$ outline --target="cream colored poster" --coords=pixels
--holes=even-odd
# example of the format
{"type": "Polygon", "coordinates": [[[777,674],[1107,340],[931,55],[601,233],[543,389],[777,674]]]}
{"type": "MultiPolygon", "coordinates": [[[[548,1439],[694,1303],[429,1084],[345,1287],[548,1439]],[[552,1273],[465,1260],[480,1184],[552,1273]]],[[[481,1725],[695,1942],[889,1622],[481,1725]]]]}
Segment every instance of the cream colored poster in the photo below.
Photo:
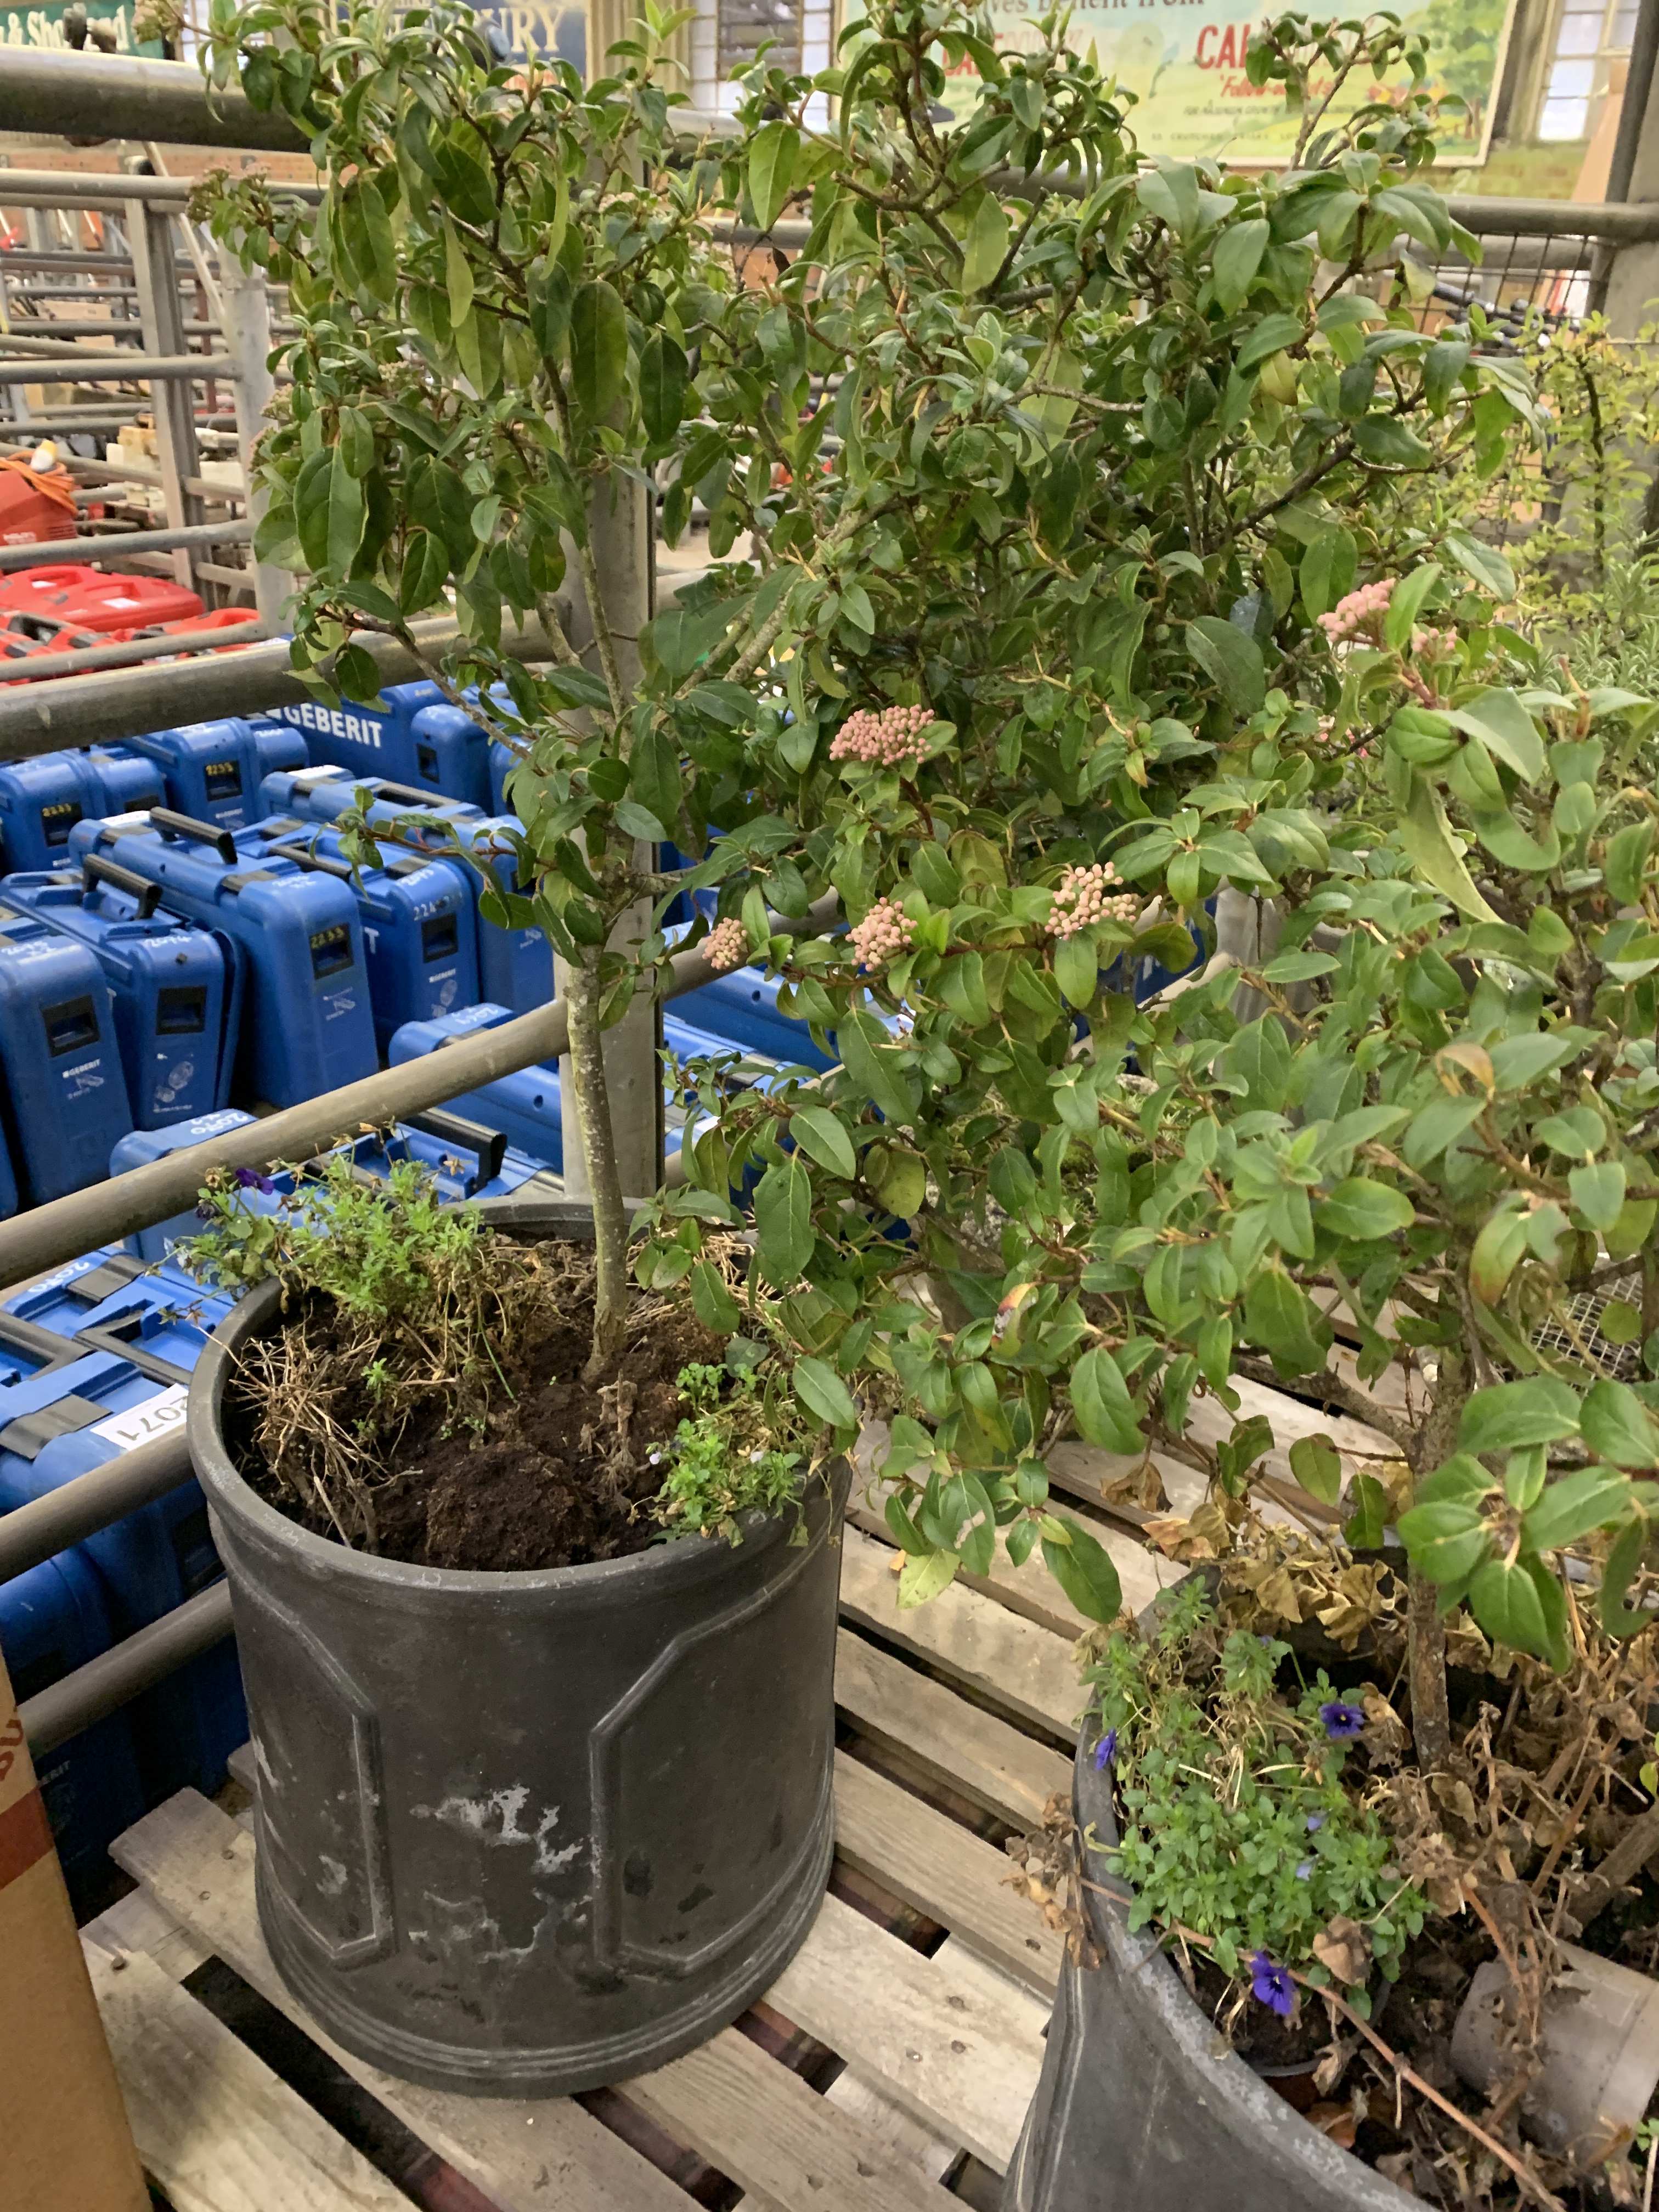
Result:
{"type": "MultiPolygon", "coordinates": [[[[1279,166],[1294,152],[1299,119],[1287,111],[1281,86],[1254,87],[1246,77],[1243,58],[1249,31],[1262,18],[1262,8],[1240,0],[1077,0],[1071,22],[1070,40],[1081,52],[1093,43],[1102,69],[1136,97],[1127,118],[1143,154],[1182,159],[1212,155],[1239,166],[1279,166]]],[[[1448,117],[1441,134],[1441,160],[1462,166],[1483,159],[1492,97],[1501,63],[1506,20],[1506,0],[1430,0],[1428,6],[1400,9],[1405,27],[1428,37],[1431,89],[1462,97],[1469,110],[1461,120],[1448,117]]],[[[992,0],[999,45],[1017,48],[1033,45],[1042,6],[1017,0],[992,0]]],[[[1379,89],[1367,71],[1351,77],[1332,105],[1336,115],[1408,82],[1403,71],[1379,89]]],[[[1329,76],[1314,87],[1316,100],[1331,89],[1329,76]]]]}

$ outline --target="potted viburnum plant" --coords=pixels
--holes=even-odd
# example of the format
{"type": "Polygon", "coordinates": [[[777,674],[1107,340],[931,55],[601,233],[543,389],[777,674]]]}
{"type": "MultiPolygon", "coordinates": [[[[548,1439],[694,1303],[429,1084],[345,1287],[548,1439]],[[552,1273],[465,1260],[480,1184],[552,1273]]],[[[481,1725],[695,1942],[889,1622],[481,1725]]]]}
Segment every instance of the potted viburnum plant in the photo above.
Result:
{"type": "MultiPolygon", "coordinates": [[[[339,2042],[396,2072],[456,2089],[562,2094],[646,2070],[727,2024],[773,1979],[817,1914],[831,1861],[836,1543],[855,1409],[832,1368],[795,1359],[766,1313],[738,1317],[729,1243],[702,1261],[720,1327],[628,1275],[626,1185],[612,1136],[603,1030],[653,1006],[657,847],[724,825],[742,851],[762,670],[785,620],[787,574],[641,623],[614,547],[657,471],[678,472],[702,440],[702,387],[728,378],[757,418],[770,410],[769,301],[744,291],[713,231],[722,171],[683,139],[655,57],[686,18],[656,13],[592,87],[562,61],[500,68],[483,21],[459,6],[386,10],[282,3],[213,10],[204,65],[305,130],[325,180],[320,208],[301,207],[262,180],[214,180],[203,197],[222,239],[284,283],[294,328],[258,459],[259,556],[294,570],[293,663],[325,699],[375,696],[364,632],[397,637],[514,753],[517,889],[485,889],[487,918],[543,929],[561,959],[569,1030],[567,1150],[585,1160],[592,1203],[488,1218],[443,1212],[410,1169],[368,1197],[338,1173],[320,1194],[266,1178],[212,1194],[201,1265],[250,1291],[198,1373],[191,1434],[230,1581],[259,1770],[259,1912],[277,1967],[339,2042]],[[549,659],[534,674],[501,647],[514,623],[540,627],[549,659]],[[454,607],[461,642],[433,653],[416,618],[454,607]]],[[[350,816],[347,850],[372,857],[367,817],[350,816]]]]}
{"type": "Polygon", "coordinates": [[[638,1263],[643,1283],[689,1286],[711,1328],[735,1325],[707,1240],[745,1179],[755,1183],[750,1297],[888,1418],[881,1468],[903,1603],[1040,1551],[1080,1612],[1109,1625],[1121,1602],[1110,1559],[1061,1495],[1103,1496],[1068,1443],[1143,1480],[1155,1447],[1209,1478],[1208,1501],[1158,1533],[1204,1574],[1163,1628],[1103,1640],[1079,1765],[1079,1931],[1105,1960],[1067,1973],[1038,2110],[1009,2185],[1016,2206],[1187,2203],[1563,2202],[1622,2189],[1648,2087],[1586,2120],[1559,2088],[1563,2008],[1601,2002],[1601,1954],[1644,1942],[1605,1914],[1659,1841],[1646,1711],[1654,1644],[1642,1593],[1659,1436],[1650,1414],[1659,1085],[1653,1061],[1655,800],[1636,770],[1651,709],[1627,693],[1577,694],[1500,623],[1507,564],[1431,496],[1451,468],[1495,471],[1535,421],[1525,372],[1480,316],[1423,327],[1414,248],[1468,247],[1426,180],[1433,116],[1414,92],[1316,128],[1315,70],[1422,66],[1398,26],[1273,22],[1252,41],[1251,70],[1305,101],[1311,123],[1292,169],[1271,179],[1139,158],[1109,92],[1050,18],[1027,52],[999,54],[954,10],[890,8],[843,40],[833,129],[809,128],[807,82],[757,65],[726,181],[763,222],[810,191],[811,239],[776,286],[767,335],[784,425],[759,470],[736,381],[706,385],[711,426],[685,463],[788,588],[749,768],[765,811],[720,841],[692,881],[719,888],[713,956],[764,962],[839,1063],[828,1075],[725,1097],[705,1073],[694,1098],[711,1115],[638,1263]],[[1358,1463],[1303,1422],[1286,1470],[1261,1392],[1287,1390],[1365,1425],[1358,1463]],[[845,927],[785,939],[768,911],[800,912],[832,886],[845,927]],[[967,120],[933,112],[947,73],[980,79],[967,120]],[[1147,1961],[1149,1912],[1188,1973],[1147,1961]],[[1191,975],[1139,1002],[1146,968],[1188,969],[1191,975]]]}

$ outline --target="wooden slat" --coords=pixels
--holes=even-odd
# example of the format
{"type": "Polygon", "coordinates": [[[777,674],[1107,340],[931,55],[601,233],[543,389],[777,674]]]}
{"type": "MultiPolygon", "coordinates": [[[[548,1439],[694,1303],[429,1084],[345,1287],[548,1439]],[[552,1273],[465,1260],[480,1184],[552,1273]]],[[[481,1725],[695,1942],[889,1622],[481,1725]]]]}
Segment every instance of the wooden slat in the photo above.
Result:
{"type": "Polygon", "coordinates": [[[171,1915],[163,1910],[145,1887],[135,1889],[80,1929],[83,1942],[113,1957],[142,1951],[174,1982],[182,1982],[213,1955],[199,1943],[171,1915]]]}
{"type": "Polygon", "coordinates": [[[408,2212],[408,2199],[228,2030],[143,1952],[114,1955],[90,1942],[83,1946],[140,2159],[175,2211],[179,2212],[408,2212]]]}
{"type": "Polygon", "coordinates": [[[767,2001],[932,2126],[957,2141],[1000,2172],[1006,2169],[1038,2080],[1048,2007],[954,1943],[935,1959],[927,1958],[835,1897],[829,1896],[805,1944],[770,1990],[767,2001]]]}
{"type": "Polygon", "coordinates": [[[896,1748],[927,1774],[947,1784],[966,1799],[1023,1830],[1040,1825],[1047,1801],[1056,1793],[1070,1795],[1072,1762],[992,1714],[987,1713],[845,1628],[836,1639],[836,1697],[838,1708],[862,1735],[896,1748]]]}
{"type": "Polygon", "coordinates": [[[311,2038],[408,2127],[507,2212],[685,2212],[684,2195],[654,2167],[571,2100],[481,2099],[427,2089],[378,2069],[332,2043],[291,1996],[274,1968],[256,1921],[252,1838],[209,1802],[186,1790],[117,1838],[111,1853],[119,1866],[150,1887],[159,1905],[311,2038]]]}
{"type": "Polygon", "coordinates": [[[619,2085],[619,2090],[668,2134],[688,2145],[752,2193],[755,2212],[828,2212],[842,2206],[861,2212],[950,2212],[955,2201],[934,2181],[735,2029],[730,2029],[665,2068],[619,2085]]]}
{"type": "Polygon", "coordinates": [[[843,1529],[841,1607],[843,1616],[865,1625],[978,1691],[1009,1712],[1075,1741],[1085,1694],[1066,1640],[1011,1612],[993,1600],[954,1584],[925,1605],[901,1609],[897,1603],[897,1576],[890,1571],[890,1552],[853,1527],[843,1529]]]}
{"type": "Polygon", "coordinates": [[[838,1752],[836,1762],[836,1829],[837,1856],[944,1926],[1040,1995],[1053,1996],[1064,1954],[1063,1942],[1006,1880],[1011,1864],[1006,1854],[857,1760],[838,1752]]]}

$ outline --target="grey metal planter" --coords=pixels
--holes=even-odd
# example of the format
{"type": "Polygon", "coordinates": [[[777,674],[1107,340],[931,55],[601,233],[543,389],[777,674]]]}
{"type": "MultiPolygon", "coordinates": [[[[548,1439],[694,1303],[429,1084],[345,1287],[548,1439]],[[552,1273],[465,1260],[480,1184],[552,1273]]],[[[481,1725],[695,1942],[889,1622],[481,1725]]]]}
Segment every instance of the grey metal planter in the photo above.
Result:
{"type": "MultiPolygon", "coordinates": [[[[792,1547],[784,1524],[759,1518],[740,1547],[687,1540],[611,1562],[527,1573],[425,1569],[361,1554],[304,1530],[259,1499],[230,1463],[221,1423],[236,1346],[275,1321],[279,1292],[269,1284],[243,1300],[218,1331],[195,1371],[189,1410],[191,1448],[229,1582],[258,1770],[258,1899],[262,1929],[283,1978],[331,2035],[356,2053],[409,2079],[478,2094],[552,2095],[596,2087],[657,2065],[710,2036],[761,1995],[806,1935],[826,1885],[832,1849],[833,1657],[847,1464],[808,1503],[809,1542],[792,1547]]],[[[575,1224],[561,1216],[513,1221],[527,1232],[568,1234],[575,1224]]]]}
{"type": "MultiPolygon", "coordinates": [[[[1064,1967],[1038,2087],[1006,2176],[1002,2212],[1194,2212],[1224,2205],[1229,2212],[1399,2212],[1412,2198],[1307,2123],[1241,2059],[1224,2048],[1208,2016],[1189,1995],[1150,1930],[1129,1936],[1121,1912],[1094,1892],[1085,1892],[1085,1911],[1103,1963],[1095,1968],[1064,1967]]],[[[1094,1771],[1092,1740],[1083,1744],[1074,1770],[1074,1808],[1079,1826],[1108,1844],[1116,1839],[1109,1776],[1094,1771]]]]}

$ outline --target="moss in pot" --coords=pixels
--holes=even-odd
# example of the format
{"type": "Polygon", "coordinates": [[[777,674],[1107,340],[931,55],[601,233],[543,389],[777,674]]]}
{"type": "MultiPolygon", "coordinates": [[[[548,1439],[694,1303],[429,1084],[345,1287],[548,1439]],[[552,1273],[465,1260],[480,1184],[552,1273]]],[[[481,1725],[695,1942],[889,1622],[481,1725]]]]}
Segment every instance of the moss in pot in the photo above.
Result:
{"type": "Polygon", "coordinates": [[[206,1194],[194,1264],[210,1279],[253,1285],[209,1347],[191,1404],[191,1446],[230,1580],[259,1773],[258,1889],[263,1930],[289,1984],[342,2044],[408,2077],[486,2094],[562,2094],[623,2077],[692,2046],[744,2010],[804,1938],[826,1882],[831,1846],[832,1656],[845,1467],[828,1431],[811,1431],[763,1342],[713,1339],[687,1309],[649,1293],[632,1300],[617,1350],[588,1358],[594,1262],[574,1207],[498,1232],[475,1209],[441,1209],[414,1169],[370,1191],[337,1164],[269,1211],[240,1185],[206,1194]]]}

